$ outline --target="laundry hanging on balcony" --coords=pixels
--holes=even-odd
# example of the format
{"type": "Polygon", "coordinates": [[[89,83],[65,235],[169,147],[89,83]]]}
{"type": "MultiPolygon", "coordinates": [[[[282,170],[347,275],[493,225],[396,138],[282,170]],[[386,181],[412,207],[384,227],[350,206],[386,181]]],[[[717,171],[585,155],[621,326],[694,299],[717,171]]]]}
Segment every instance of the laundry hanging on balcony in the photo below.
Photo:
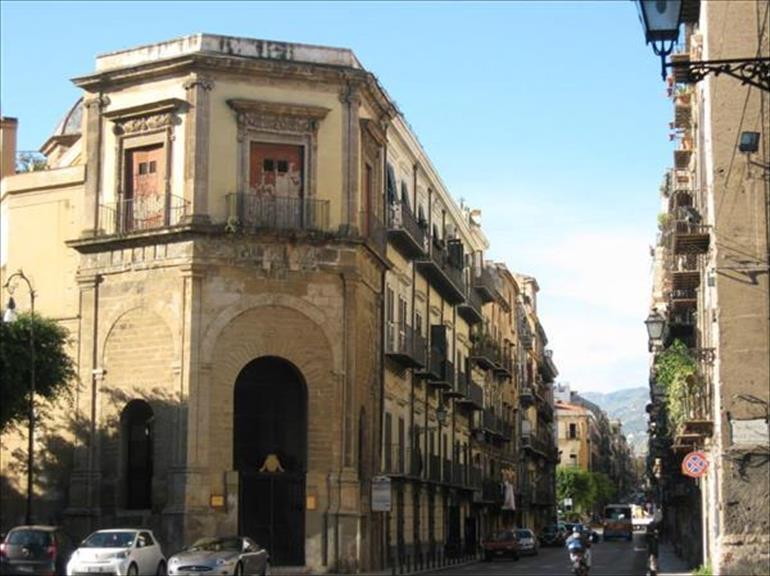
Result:
{"type": "Polygon", "coordinates": [[[514,488],[512,484],[506,481],[504,484],[504,500],[501,509],[504,510],[512,511],[516,510],[514,488]]]}

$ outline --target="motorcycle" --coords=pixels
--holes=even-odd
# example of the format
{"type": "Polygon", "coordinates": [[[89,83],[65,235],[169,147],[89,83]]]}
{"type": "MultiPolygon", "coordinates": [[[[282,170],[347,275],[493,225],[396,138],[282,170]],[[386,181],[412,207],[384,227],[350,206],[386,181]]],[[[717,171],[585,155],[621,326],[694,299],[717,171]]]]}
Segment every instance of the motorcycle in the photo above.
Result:
{"type": "Polygon", "coordinates": [[[581,550],[570,550],[570,560],[572,564],[572,569],[574,576],[588,576],[589,570],[585,555],[585,551],[581,550]]]}

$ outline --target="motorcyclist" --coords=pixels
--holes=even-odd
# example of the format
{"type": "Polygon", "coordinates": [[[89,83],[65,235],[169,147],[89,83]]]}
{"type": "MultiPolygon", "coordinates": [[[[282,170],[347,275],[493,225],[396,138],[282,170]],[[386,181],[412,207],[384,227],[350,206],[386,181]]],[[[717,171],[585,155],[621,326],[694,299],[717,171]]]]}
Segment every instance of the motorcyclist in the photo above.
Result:
{"type": "Polygon", "coordinates": [[[587,568],[591,568],[591,546],[590,537],[576,528],[575,529],[566,541],[566,545],[570,553],[570,557],[573,563],[575,559],[574,556],[575,552],[582,552],[587,568]]]}

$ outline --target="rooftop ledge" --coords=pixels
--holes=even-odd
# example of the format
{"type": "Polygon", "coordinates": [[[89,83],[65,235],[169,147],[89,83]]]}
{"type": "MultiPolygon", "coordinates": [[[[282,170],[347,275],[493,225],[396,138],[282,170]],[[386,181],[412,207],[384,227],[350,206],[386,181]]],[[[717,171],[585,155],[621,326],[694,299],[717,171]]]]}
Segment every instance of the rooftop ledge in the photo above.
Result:
{"type": "Polygon", "coordinates": [[[96,60],[96,71],[100,72],[136,66],[153,62],[194,54],[210,54],[251,58],[280,60],[302,62],[362,69],[364,68],[350,49],[330,47],[207,34],[196,34],[162,42],[99,55],[96,60]]]}

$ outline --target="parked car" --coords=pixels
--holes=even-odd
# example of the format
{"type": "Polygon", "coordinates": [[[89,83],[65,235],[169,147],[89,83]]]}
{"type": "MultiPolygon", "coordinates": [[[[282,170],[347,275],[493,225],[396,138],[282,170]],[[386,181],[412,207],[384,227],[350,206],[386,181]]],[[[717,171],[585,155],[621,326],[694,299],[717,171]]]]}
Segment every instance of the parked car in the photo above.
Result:
{"type": "Polygon", "coordinates": [[[113,574],[117,576],[166,575],[166,560],[154,534],[148,529],[108,529],[92,533],[74,552],[67,566],[67,576],[73,576],[100,573],[113,574]]]}
{"type": "Polygon", "coordinates": [[[12,528],[0,544],[0,574],[24,574],[57,576],[65,573],[67,562],[74,549],[71,538],[59,527],[53,526],[31,525],[12,528]]]}
{"type": "Polygon", "coordinates": [[[267,551],[249,538],[234,536],[221,538],[205,538],[197,540],[194,544],[169,558],[168,576],[197,575],[203,573],[210,575],[269,575],[269,555],[267,551]]]}
{"type": "Polygon", "coordinates": [[[549,525],[542,530],[539,539],[539,543],[543,546],[563,546],[566,538],[564,529],[557,525],[549,525]]]}
{"type": "Polygon", "coordinates": [[[537,538],[531,529],[517,529],[515,533],[518,541],[520,554],[531,554],[536,555],[538,554],[539,544],[537,538]]]}
{"type": "Polygon", "coordinates": [[[519,560],[519,544],[514,530],[503,530],[494,534],[488,539],[483,541],[481,545],[483,552],[484,561],[491,561],[498,556],[510,556],[515,560],[519,560]]]}

